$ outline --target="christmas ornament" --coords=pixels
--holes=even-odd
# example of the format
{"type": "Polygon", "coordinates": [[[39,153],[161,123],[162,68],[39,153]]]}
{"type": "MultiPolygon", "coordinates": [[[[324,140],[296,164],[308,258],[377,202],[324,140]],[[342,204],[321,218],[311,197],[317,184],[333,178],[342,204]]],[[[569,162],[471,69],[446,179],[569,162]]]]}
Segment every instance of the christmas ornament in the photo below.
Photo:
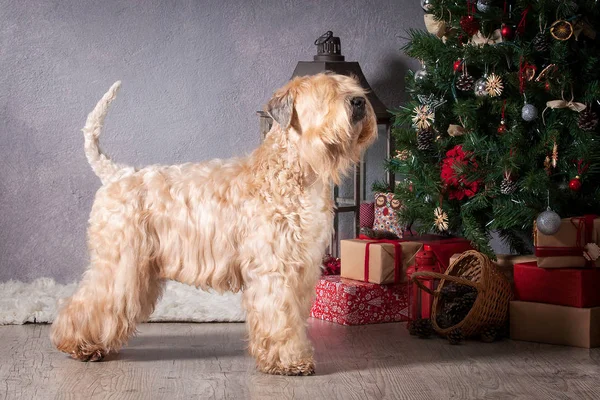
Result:
{"type": "Polygon", "coordinates": [[[443,184],[448,194],[449,199],[455,199],[460,200],[473,197],[477,193],[482,179],[471,181],[463,174],[459,175],[457,170],[463,170],[467,169],[474,170],[478,170],[478,165],[472,154],[463,150],[461,145],[457,145],[446,152],[446,157],[442,162],[440,177],[443,184]]]}
{"type": "Polygon", "coordinates": [[[421,4],[422,9],[426,12],[430,12],[433,8],[432,0],[421,0],[420,4],[421,4]]]}
{"type": "Polygon", "coordinates": [[[448,230],[448,217],[446,213],[441,207],[437,207],[434,211],[434,224],[436,227],[440,232],[444,232],[448,230]]]}
{"type": "Polygon", "coordinates": [[[515,192],[517,188],[517,184],[512,178],[510,172],[505,172],[503,180],[501,183],[500,188],[501,193],[505,195],[509,195],[515,192]]]}
{"type": "Polygon", "coordinates": [[[453,67],[454,72],[458,72],[462,71],[463,67],[463,61],[459,59],[454,62],[453,67]]]}
{"type": "Polygon", "coordinates": [[[424,16],[424,21],[426,28],[428,32],[443,40],[444,40],[445,36],[450,30],[447,24],[442,20],[437,20],[433,14],[426,13],[424,16]]]}
{"type": "Polygon", "coordinates": [[[434,137],[432,130],[428,129],[421,129],[417,134],[417,149],[421,151],[426,151],[431,149],[433,145],[434,137]]]}
{"type": "Polygon", "coordinates": [[[599,257],[600,259],[600,248],[597,244],[592,242],[593,243],[587,243],[584,247],[584,258],[589,261],[596,261],[599,257]]]}
{"type": "Polygon", "coordinates": [[[576,177],[570,180],[569,183],[569,187],[572,191],[577,192],[581,189],[582,185],[582,183],[580,177],[581,176],[576,176],[576,177]]]}
{"type": "Polygon", "coordinates": [[[485,328],[481,331],[480,337],[481,341],[487,343],[491,343],[495,341],[498,336],[498,329],[494,326],[489,326],[485,328]]]}
{"type": "Polygon", "coordinates": [[[467,15],[460,18],[460,25],[463,30],[467,35],[472,36],[478,32],[480,28],[480,25],[478,20],[472,15],[467,15]]]}
{"type": "Polygon", "coordinates": [[[463,342],[464,340],[465,339],[461,329],[457,328],[458,329],[455,329],[449,333],[448,332],[447,338],[450,344],[453,345],[457,345],[463,342]]]}
{"type": "Polygon", "coordinates": [[[547,210],[540,213],[536,219],[536,227],[538,231],[545,235],[553,235],[557,233],[560,227],[561,221],[561,217],[548,206],[547,210]]]}
{"type": "Polygon", "coordinates": [[[544,53],[548,51],[550,47],[550,44],[546,36],[543,32],[539,32],[534,38],[532,42],[532,43],[534,50],[540,53],[544,53]]]}
{"type": "Polygon", "coordinates": [[[446,103],[446,99],[440,98],[441,99],[436,98],[434,94],[430,94],[429,96],[422,95],[420,94],[416,96],[421,104],[429,106],[430,110],[434,112],[439,107],[445,103],[446,103]]]}
{"type": "Polygon", "coordinates": [[[507,129],[506,126],[506,122],[504,118],[503,117],[500,121],[500,123],[497,129],[497,133],[501,135],[505,133],[507,129]]]}
{"type": "Polygon", "coordinates": [[[505,114],[506,100],[504,100],[502,107],[500,124],[499,125],[497,129],[497,133],[501,135],[505,133],[507,129],[506,125],[505,114]]]}
{"type": "Polygon", "coordinates": [[[502,95],[503,85],[502,81],[500,77],[494,73],[492,73],[487,77],[486,84],[486,90],[489,96],[492,97],[496,97],[502,95]]]}
{"type": "Polygon", "coordinates": [[[522,116],[523,120],[530,122],[534,120],[538,117],[538,111],[536,107],[534,105],[526,103],[523,107],[522,110],[522,116]]]}
{"type": "Polygon", "coordinates": [[[413,110],[415,114],[412,119],[413,125],[417,128],[422,130],[430,127],[434,120],[434,113],[428,105],[419,105],[421,106],[416,106],[413,110]]]}
{"type": "Polygon", "coordinates": [[[484,97],[488,95],[487,88],[487,76],[484,75],[484,76],[480,78],[475,82],[474,87],[474,92],[476,96],[480,97],[484,97]]]}
{"type": "Polygon", "coordinates": [[[552,167],[555,168],[557,167],[558,157],[558,146],[556,141],[554,141],[552,153],[551,162],[552,167]]]}
{"type": "Polygon", "coordinates": [[[426,79],[428,74],[426,70],[426,69],[423,68],[415,72],[414,76],[415,82],[422,82],[426,79]]]}
{"type": "Polygon", "coordinates": [[[456,88],[462,91],[469,91],[473,90],[474,86],[474,78],[466,72],[462,72],[464,73],[458,77],[455,84],[456,88]]]}
{"type": "Polygon", "coordinates": [[[547,155],[545,158],[544,163],[544,168],[547,174],[550,175],[551,173],[551,160],[550,156],[547,155]]]}
{"type": "Polygon", "coordinates": [[[578,125],[579,128],[585,131],[591,131],[595,130],[598,124],[599,119],[597,113],[593,111],[588,107],[582,111],[579,116],[578,125]]]}
{"type": "Polygon", "coordinates": [[[406,150],[396,150],[396,154],[395,158],[401,161],[406,161],[411,155],[410,151],[405,149],[406,150]]]}
{"type": "Polygon", "coordinates": [[[469,42],[478,46],[479,47],[486,45],[492,45],[503,42],[502,34],[500,29],[497,29],[487,36],[485,36],[480,30],[474,35],[471,38],[469,42]]]}
{"type": "Polygon", "coordinates": [[[563,20],[558,20],[552,24],[550,28],[550,32],[553,38],[560,41],[565,41],[569,39],[573,34],[573,27],[571,23],[567,21],[563,20]]]}
{"type": "Polygon", "coordinates": [[[449,136],[454,137],[461,136],[465,134],[466,133],[466,129],[462,126],[454,124],[450,124],[448,128],[448,132],[449,136]]]}
{"type": "Polygon", "coordinates": [[[414,336],[418,336],[420,338],[429,338],[433,333],[433,328],[430,319],[419,319],[410,322],[409,327],[409,333],[414,336]]]}
{"type": "Polygon", "coordinates": [[[476,4],[476,6],[477,10],[483,13],[486,13],[490,11],[492,6],[492,0],[478,0],[476,4]]]}
{"type": "Polygon", "coordinates": [[[515,35],[515,31],[513,27],[503,23],[501,29],[501,34],[503,39],[506,40],[511,40],[513,39],[515,35]]]}

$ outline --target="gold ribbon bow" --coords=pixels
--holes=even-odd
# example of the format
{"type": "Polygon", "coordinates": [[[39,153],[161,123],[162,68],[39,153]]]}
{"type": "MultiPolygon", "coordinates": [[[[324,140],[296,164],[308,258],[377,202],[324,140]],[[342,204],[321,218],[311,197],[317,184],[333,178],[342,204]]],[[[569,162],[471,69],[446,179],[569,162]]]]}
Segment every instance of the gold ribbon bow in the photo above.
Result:
{"type": "Polygon", "coordinates": [[[560,99],[556,100],[548,101],[544,110],[542,114],[542,118],[545,125],[544,114],[548,108],[553,109],[559,109],[568,108],[576,112],[580,112],[586,109],[586,105],[582,103],[576,102],[573,101],[573,93],[571,99],[572,100],[567,101],[563,98],[561,101],[560,99]]]}

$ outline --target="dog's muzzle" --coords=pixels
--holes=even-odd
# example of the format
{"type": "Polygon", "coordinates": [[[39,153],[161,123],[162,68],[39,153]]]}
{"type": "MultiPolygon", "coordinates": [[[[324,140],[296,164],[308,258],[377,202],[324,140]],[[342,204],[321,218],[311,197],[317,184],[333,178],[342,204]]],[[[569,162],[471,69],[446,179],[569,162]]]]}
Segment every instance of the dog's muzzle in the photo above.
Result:
{"type": "Polygon", "coordinates": [[[355,123],[361,121],[365,117],[366,113],[366,101],[364,97],[355,97],[350,100],[350,102],[352,109],[352,122],[355,123]]]}

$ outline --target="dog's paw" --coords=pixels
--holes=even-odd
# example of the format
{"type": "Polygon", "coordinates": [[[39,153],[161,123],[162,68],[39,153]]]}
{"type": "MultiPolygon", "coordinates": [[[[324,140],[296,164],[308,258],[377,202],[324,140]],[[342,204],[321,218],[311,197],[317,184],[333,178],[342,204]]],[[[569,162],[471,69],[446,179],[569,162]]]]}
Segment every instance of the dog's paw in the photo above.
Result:
{"type": "Polygon", "coordinates": [[[86,362],[95,362],[102,361],[106,355],[105,351],[99,349],[91,352],[78,351],[71,353],[71,358],[81,361],[86,362]]]}
{"type": "Polygon", "coordinates": [[[265,373],[274,375],[297,376],[310,376],[315,374],[315,366],[313,360],[308,360],[304,361],[300,361],[289,365],[283,365],[279,363],[273,366],[269,366],[259,367],[260,370],[265,373]]]}

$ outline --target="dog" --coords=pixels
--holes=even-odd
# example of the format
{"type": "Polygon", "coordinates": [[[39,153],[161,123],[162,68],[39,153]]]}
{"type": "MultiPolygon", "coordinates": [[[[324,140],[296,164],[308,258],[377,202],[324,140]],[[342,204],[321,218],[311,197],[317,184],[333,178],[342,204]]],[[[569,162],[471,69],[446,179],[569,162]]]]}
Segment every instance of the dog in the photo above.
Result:
{"type": "Polygon", "coordinates": [[[249,350],[261,372],[284,375],[312,375],[315,369],[312,346],[307,336],[306,325],[322,261],[333,227],[332,184],[338,184],[345,174],[377,136],[376,118],[366,92],[353,77],[327,73],[297,77],[275,92],[264,109],[275,121],[263,143],[247,157],[170,166],[150,166],[140,169],[115,163],[100,151],[98,141],[108,109],[120,86],[120,82],[115,83],[91,112],[83,129],[87,160],[103,184],[96,194],[89,220],[88,237],[90,264],[73,296],[63,301],[51,330],[51,339],[56,348],[81,361],[98,361],[111,352],[117,352],[135,332],[137,324],[149,319],[167,279],[218,291],[242,291],[249,332],[249,350]]]}

